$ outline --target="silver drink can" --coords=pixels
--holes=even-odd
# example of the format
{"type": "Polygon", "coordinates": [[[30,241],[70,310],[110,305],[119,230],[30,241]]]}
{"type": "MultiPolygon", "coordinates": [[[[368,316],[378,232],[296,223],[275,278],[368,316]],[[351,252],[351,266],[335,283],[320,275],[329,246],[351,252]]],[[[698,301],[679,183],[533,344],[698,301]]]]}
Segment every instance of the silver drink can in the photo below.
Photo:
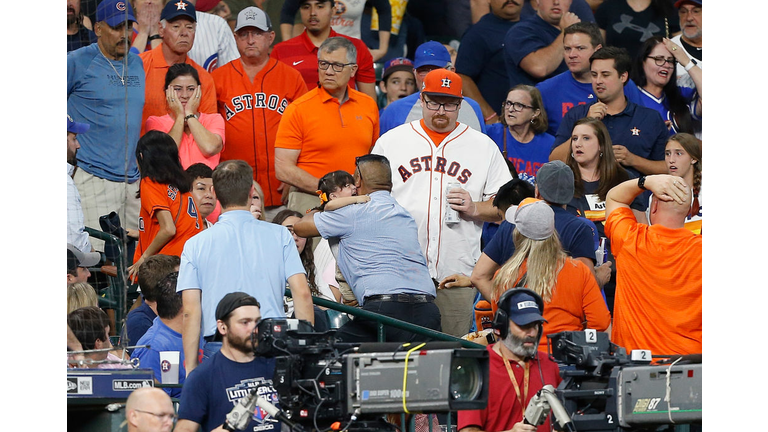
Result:
{"type": "Polygon", "coordinates": [[[449,191],[453,189],[460,188],[460,184],[457,182],[451,182],[447,184],[445,191],[445,204],[444,219],[447,224],[454,224],[459,222],[460,218],[458,212],[452,208],[449,203],[447,198],[449,191]]]}

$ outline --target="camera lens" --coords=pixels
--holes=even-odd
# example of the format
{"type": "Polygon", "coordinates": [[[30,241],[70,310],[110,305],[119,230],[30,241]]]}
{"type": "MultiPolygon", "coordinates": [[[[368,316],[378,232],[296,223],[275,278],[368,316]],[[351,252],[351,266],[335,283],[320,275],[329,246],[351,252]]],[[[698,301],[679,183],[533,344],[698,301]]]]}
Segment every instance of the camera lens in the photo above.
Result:
{"type": "Polygon", "coordinates": [[[476,399],[479,395],[483,386],[481,370],[475,358],[455,357],[452,360],[449,390],[452,400],[471,401],[476,399]]]}

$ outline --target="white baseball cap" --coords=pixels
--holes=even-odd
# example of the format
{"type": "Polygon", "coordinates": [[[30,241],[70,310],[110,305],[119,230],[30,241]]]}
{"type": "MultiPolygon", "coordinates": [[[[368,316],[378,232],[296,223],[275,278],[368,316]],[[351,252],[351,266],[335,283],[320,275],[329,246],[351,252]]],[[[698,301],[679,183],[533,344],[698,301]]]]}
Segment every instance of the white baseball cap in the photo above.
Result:
{"type": "Polygon", "coordinates": [[[250,6],[240,11],[238,15],[234,31],[236,32],[245,27],[255,27],[263,31],[272,31],[272,24],[270,18],[264,11],[259,8],[254,6],[250,6]]]}

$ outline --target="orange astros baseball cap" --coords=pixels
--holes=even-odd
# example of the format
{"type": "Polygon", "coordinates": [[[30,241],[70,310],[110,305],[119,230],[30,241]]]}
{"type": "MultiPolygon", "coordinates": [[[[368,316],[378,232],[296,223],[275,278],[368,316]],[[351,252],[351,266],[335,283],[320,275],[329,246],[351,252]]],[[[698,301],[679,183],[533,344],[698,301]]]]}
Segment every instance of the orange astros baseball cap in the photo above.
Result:
{"type": "Polygon", "coordinates": [[[463,99],[462,90],[462,81],[459,75],[446,69],[436,69],[429,72],[424,79],[421,92],[429,96],[443,96],[461,98],[463,99]]]}

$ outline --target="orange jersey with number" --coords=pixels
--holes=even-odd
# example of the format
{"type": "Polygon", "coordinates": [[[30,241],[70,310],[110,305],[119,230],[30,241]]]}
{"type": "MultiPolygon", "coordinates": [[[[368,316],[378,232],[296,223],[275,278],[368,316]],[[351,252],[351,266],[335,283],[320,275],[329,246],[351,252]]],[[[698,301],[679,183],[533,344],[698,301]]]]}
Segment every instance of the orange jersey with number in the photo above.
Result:
{"type": "Polygon", "coordinates": [[[308,91],[301,75],[298,71],[271,57],[251,82],[244,70],[240,59],[236,59],[217,69],[212,73],[216,88],[218,112],[224,117],[227,145],[221,153],[221,161],[236,159],[244,160],[253,168],[255,179],[264,190],[264,206],[281,205],[281,195],[277,190],[280,184],[275,175],[274,166],[274,147],[278,126],[288,105],[308,91]]]}
{"type": "Polygon", "coordinates": [[[181,256],[184,244],[187,240],[202,230],[202,222],[199,216],[192,196],[189,192],[183,193],[171,185],[158,183],[148,178],[142,178],[140,185],[140,194],[141,206],[139,218],[139,240],[135,251],[134,262],[140,258],[157,234],[160,228],[157,216],[157,211],[168,211],[175,222],[176,232],[173,238],[161,248],[158,254],[173,255],[181,256]]]}

